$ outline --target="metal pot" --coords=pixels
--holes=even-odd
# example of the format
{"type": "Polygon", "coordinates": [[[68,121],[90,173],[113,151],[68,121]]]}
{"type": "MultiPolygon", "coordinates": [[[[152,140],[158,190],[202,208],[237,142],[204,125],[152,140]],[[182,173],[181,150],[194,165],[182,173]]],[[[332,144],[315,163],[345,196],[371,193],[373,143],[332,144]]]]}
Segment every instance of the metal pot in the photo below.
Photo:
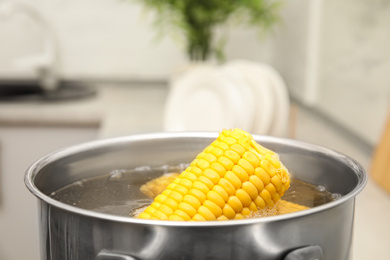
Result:
{"type": "Polygon", "coordinates": [[[346,156],[322,147],[297,141],[263,136],[254,136],[256,141],[280,154],[281,159],[296,178],[317,185],[322,185],[332,192],[341,194],[342,198],[308,210],[284,215],[255,219],[214,222],[178,222],[145,220],[99,213],[70,206],[50,198],[49,194],[75,181],[106,174],[115,169],[128,169],[146,165],[157,166],[190,162],[194,157],[217,137],[217,133],[158,133],[101,140],[75,146],[52,153],[34,163],[27,171],[25,177],[26,186],[39,199],[40,239],[42,259],[83,259],[140,259],[144,260],[155,259],[238,259],[285,259],[289,260],[306,259],[350,260],[354,215],[355,197],[364,187],[367,181],[367,175],[359,164],[346,156]]]}

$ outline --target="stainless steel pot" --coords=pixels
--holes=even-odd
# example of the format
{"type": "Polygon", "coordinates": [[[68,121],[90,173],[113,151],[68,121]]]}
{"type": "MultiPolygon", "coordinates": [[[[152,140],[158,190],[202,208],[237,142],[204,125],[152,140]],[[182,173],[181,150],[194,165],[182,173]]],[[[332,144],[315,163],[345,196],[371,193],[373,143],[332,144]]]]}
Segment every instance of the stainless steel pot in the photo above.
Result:
{"type": "Polygon", "coordinates": [[[115,169],[133,168],[146,165],[155,166],[170,164],[174,165],[191,161],[201,150],[217,137],[217,133],[159,133],[117,138],[92,142],[60,150],[41,158],[28,169],[25,178],[26,187],[39,199],[40,217],[40,236],[42,259],[64,259],[68,260],[107,259],[221,259],[225,260],[258,259],[285,259],[289,260],[304,259],[343,260],[350,259],[353,228],[355,197],[365,187],[367,175],[359,164],[346,156],[325,148],[310,144],[292,140],[261,136],[253,136],[258,142],[280,154],[281,159],[294,176],[312,184],[325,186],[328,190],[343,195],[340,199],[308,210],[290,214],[259,219],[196,223],[142,220],[106,214],[85,210],[61,203],[50,198],[49,194],[70,183],[87,178],[106,174],[115,169]]]}

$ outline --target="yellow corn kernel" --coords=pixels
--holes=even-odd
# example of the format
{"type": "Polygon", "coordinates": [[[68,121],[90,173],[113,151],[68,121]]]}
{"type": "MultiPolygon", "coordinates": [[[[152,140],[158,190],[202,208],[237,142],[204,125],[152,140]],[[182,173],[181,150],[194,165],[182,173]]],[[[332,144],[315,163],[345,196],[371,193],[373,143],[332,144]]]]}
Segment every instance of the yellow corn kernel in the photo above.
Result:
{"type": "Polygon", "coordinates": [[[163,194],[160,194],[156,197],[155,197],[154,201],[157,202],[162,203],[169,197],[163,194]]]}
{"type": "Polygon", "coordinates": [[[268,185],[270,182],[270,176],[268,174],[263,168],[259,167],[255,169],[255,175],[260,178],[261,181],[263,182],[264,186],[268,185]]]}
{"type": "Polygon", "coordinates": [[[238,153],[232,150],[226,150],[224,153],[225,156],[233,162],[233,165],[236,165],[238,161],[241,157],[238,153]]]}
{"type": "Polygon", "coordinates": [[[200,206],[198,210],[198,214],[199,214],[206,220],[216,220],[216,216],[206,207],[202,205],[203,206],[200,206]]]}
{"type": "Polygon", "coordinates": [[[214,155],[210,153],[206,153],[203,157],[203,159],[209,162],[210,163],[217,161],[217,157],[214,155]]]}
{"type": "Polygon", "coordinates": [[[258,210],[257,205],[256,205],[254,201],[253,200],[249,206],[250,211],[253,212],[259,211],[258,210]]]}
{"type": "MultiPolygon", "coordinates": [[[[203,158],[204,154],[205,156],[205,152],[203,152],[199,153],[196,157],[196,159],[200,159],[203,158]]],[[[205,151],[207,149],[206,147],[205,151]]]]}
{"type": "Polygon", "coordinates": [[[230,220],[224,215],[222,215],[216,219],[219,221],[230,220]]]}
{"type": "Polygon", "coordinates": [[[203,216],[198,213],[194,215],[192,219],[194,221],[206,221],[206,220],[203,216]]]}
{"type": "Polygon", "coordinates": [[[173,189],[177,184],[173,182],[174,183],[169,184],[167,187],[168,190],[173,190],[173,189]]]}
{"type": "Polygon", "coordinates": [[[232,169],[234,165],[234,164],[230,159],[225,156],[222,156],[218,158],[218,162],[228,171],[232,169]]]}
{"type": "Polygon", "coordinates": [[[170,198],[174,200],[178,203],[180,203],[182,201],[183,197],[183,195],[175,191],[171,191],[168,196],[170,198]]]}
{"type": "Polygon", "coordinates": [[[271,200],[271,196],[269,192],[267,192],[269,191],[265,189],[261,191],[260,195],[264,200],[267,205],[269,204],[271,200]]]}
{"type": "Polygon", "coordinates": [[[161,203],[154,201],[150,206],[156,209],[161,205],[161,203]]]}
{"type": "Polygon", "coordinates": [[[158,210],[154,211],[156,212],[153,212],[152,217],[154,217],[161,220],[168,220],[168,216],[162,212],[158,210]]]}
{"type": "Polygon", "coordinates": [[[173,211],[169,206],[162,204],[157,210],[162,212],[163,213],[168,216],[172,215],[174,213],[174,209],[173,211]]]}
{"type": "Polygon", "coordinates": [[[258,193],[264,189],[264,185],[260,178],[255,175],[253,175],[249,177],[249,181],[256,187],[257,191],[257,193],[258,193]]]}
{"type": "Polygon", "coordinates": [[[151,219],[152,217],[153,216],[145,212],[141,212],[139,216],[137,217],[144,219],[151,219]]]}
{"type": "Polygon", "coordinates": [[[223,206],[223,215],[227,217],[229,219],[234,219],[235,215],[236,215],[236,211],[228,204],[225,204],[224,208],[223,206]]]}
{"type": "Polygon", "coordinates": [[[271,182],[274,186],[277,192],[278,191],[281,189],[282,185],[282,183],[280,179],[276,174],[275,176],[271,178],[271,182]]]}
{"type": "Polygon", "coordinates": [[[169,196],[169,195],[171,192],[171,190],[167,189],[165,190],[160,194],[163,194],[167,196],[169,196]]]}
{"type": "Polygon", "coordinates": [[[273,165],[267,160],[262,160],[260,164],[260,165],[266,172],[270,177],[273,177],[275,175],[276,171],[273,165]]]}
{"type": "Polygon", "coordinates": [[[269,183],[266,187],[265,185],[265,189],[270,193],[271,197],[275,194],[277,193],[275,187],[272,183],[269,183]]]}
{"type": "Polygon", "coordinates": [[[265,159],[267,159],[275,168],[279,168],[281,167],[281,163],[280,163],[278,155],[274,154],[266,154],[265,159]]]}
{"type": "Polygon", "coordinates": [[[223,142],[230,146],[238,142],[237,141],[235,138],[231,137],[224,137],[223,140],[223,142]]]}
{"type": "Polygon", "coordinates": [[[241,201],[235,196],[230,196],[227,202],[234,210],[234,211],[238,213],[239,211],[240,213],[243,207],[243,205],[241,201]]]}
{"type": "Polygon", "coordinates": [[[175,191],[183,195],[187,194],[188,190],[188,189],[183,186],[179,184],[178,184],[171,190],[174,191],[175,191]]]}
{"type": "Polygon", "coordinates": [[[203,151],[203,152],[200,153],[210,153],[213,148],[212,144],[210,144],[210,145],[206,147],[203,151]]]}
{"type": "Polygon", "coordinates": [[[218,183],[218,182],[220,178],[219,174],[215,171],[210,168],[208,169],[206,169],[203,174],[204,174],[205,178],[206,177],[213,182],[213,186],[218,183]]]}
{"type": "Polygon", "coordinates": [[[173,210],[175,211],[177,209],[178,205],[178,203],[173,199],[168,197],[163,203],[168,206],[173,210]]]}
{"type": "Polygon", "coordinates": [[[217,148],[219,148],[223,150],[224,151],[228,149],[229,149],[229,145],[223,142],[219,142],[214,146],[217,148]]]}
{"type": "Polygon", "coordinates": [[[218,216],[222,215],[222,208],[220,207],[215,203],[209,200],[206,200],[203,204],[203,206],[210,210],[215,217],[220,217],[218,216]]]}
{"type": "Polygon", "coordinates": [[[238,140],[243,137],[247,136],[248,138],[248,133],[242,130],[235,129],[237,130],[233,131],[225,131],[227,132],[227,136],[229,136],[235,138],[237,140],[238,140]]]}
{"type": "Polygon", "coordinates": [[[218,173],[218,175],[222,178],[226,172],[226,170],[221,164],[217,162],[213,162],[210,166],[210,168],[214,170],[214,171],[218,173]]]}
{"type": "Polygon", "coordinates": [[[205,170],[205,169],[209,168],[210,164],[209,162],[203,159],[198,159],[196,163],[196,167],[197,165],[201,170],[205,170]]]}
{"type": "Polygon", "coordinates": [[[231,144],[230,149],[234,151],[238,154],[239,154],[240,158],[246,151],[246,149],[240,144],[237,143],[232,145],[231,144]]]}
{"type": "Polygon", "coordinates": [[[212,190],[207,193],[207,199],[218,205],[219,208],[223,208],[224,204],[225,206],[225,202],[224,200],[216,191],[212,190]]]}
{"type": "Polygon", "coordinates": [[[232,167],[232,172],[242,181],[240,182],[244,182],[248,180],[249,179],[249,175],[248,174],[242,167],[238,165],[234,165],[233,169],[232,167]]]}
{"type": "Polygon", "coordinates": [[[174,215],[178,216],[182,218],[186,221],[192,220],[191,219],[191,217],[185,212],[183,210],[177,209],[176,211],[175,209],[174,215]]]}
{"type": "Polygon", "coordinates": [[[275,193],[272,197],[272,199],[274,202],[275,204],[278,200],[279,202],[280,196],[278,193],[275,193]]]}
{"type": "Polygon", "coordinates": [[[194,188],[190,190],[189,191],[189,195],[192,195],[198,199],[201,204],[206,200],[206,194],[202,191],[199,189],[194,188]]]}
{"type": "Polygon", "coordinates": [[[241,180],[240,180],[238,176],[231,171],[229,171],[225,174],[224,178],[230,182],[234,187],[236,189],[240,188],[242,184],[241,180]]]}
{"type": "Polygon", "coordinates": [[[266,204],[263,198],[259,195],[254,201],[257,207],[262,209],[266,207],[266,204]]]}
{"type": "Polygon", "coordinates": [[[250,209],[248,208],[250,207],[244,207],[242,211],[241,212],[241,213],[244,217],[250,215],[251,213],[250,209]]]}
{"type": "Polygon", "coordinates": [[[239,139],[238,140],[238,144],[242,145],[246,150],[252,149],[251,148],[250,140],[249,142],[247,137],[243,137],[239,139]]]}
{"type": "Polygon", "coordinates": [[[170,215],[169,218],[170,221],[184,221],[186,220],[181,217],[177,215],[170,215]]]}
{"type": "Polygon", "coordinates": [[[249,181],[247,181],[242,184],[242,188],[251,198],[251,200],[254,200],[258,195],[258,191],[255,185],[249,181]]]}
{"type": "Polygon", "coordinates": [[[184,202],[188,203],[190,205],[195,209],[200,208],[198,207],[202,204],[200,202],[195,196],[187,194],[187,195],[184,196],[183,201],[184,202]]]}
{"type": "Polygon", "coordinates": [[[179,182],[178,184],[184,187],[188,190],[191,189],[192,185],[192,182],[189,180],[185,178],[179,179],[181,178],[176,178],[181,180],[179,182]]]}
{"type": "Polygon", "coordinates": [[[203,182],[197,181],[195,181],[193,184],[193,188],[199,190],[205,194],[208,194],[206,193],[210,190],[203,182]]]}
{"type": "Polygon", "coordinates": [[[179,202],[178,208],[186,213],[191,217],[195,215],[197,211],[196,209],[189,204],[185,202],[181,202],[180,204],[179,202]]]}
{"type": "Polygon", "coordinates": [[[242,167],[248,174],[249,175],[253,175],[255,171],[255,169],[252,165],[251,163],[250,163],[246,160],[242,158],[238,161],[238,165],[242,167]]]}
{"type": "Polygon", "coordinates": [[[187,171],[183,172],[183,173],[182,177],[192,182],[191,183],[191,184],[197,180],[197,176],[194,174],[190,172],[187,171]]]}
{"type": "Polygon", "coordinates": [[[153,207],[147,207],[144,211],[144,212],[149,214],[152,215],[152,213],[157,209],[153,207]]]}
{"type": "Polygon", "coordinates": [[[290,177],[288,171],[279,160],[278,155],[256,143],[250,134],[240,129],[222,131],[216,140],[203,150],[177,178],[159,195],[155,198],[154,202],[139,215],[139,218],[181,221],[197,221],[214,220],[243,219],[259,209],[273,206],[290,186],[290,177]]]}
{"type": "Polygon", "coordinates": [[[198,176],[198,181],[206,185],[209,190],[212,189],[212,188],[215,184],[207,177],[203,175],[199,177],[198,176]]]}
{"type": "Polygon", "coordinates": [[[225,202],[227,201],[229,196],[227,192],[219,185],[215,185],[212,190],[218,193],[218,194],[223,200],[225,202]]]}
{"type": "Polygon", "coordinates": [[[211,146],[208,147],[211,147],[210,152],[212,154],[217,158],[223,155],[224,152],[225,151],[220,148],[211,146]]]}
{"type": "Polygon", "coordinates": [[[202,169],[201,169],[198,167],[194,166],[190,166],[187,170],[194,174],[198,177],[202,175],[203,173],[202,169]]]}
{"type": "Polygon", "coordinates": [[[235,217],[236,220],[244,219],[244,216],[242,214],[238,213],[237,213],[235,217]]]}
{"type": "Polygon", "coordinates": [[[227,192],[229,196],[235,194],[235,190],[236,190],[232,183],[225,178],[221,178],[218,183],[218,185],[219,185],[227,192]]]}
{"type": "Polygon", "coordinates": [[[262,146],[261,146],[258,144],[253,140],[251,140],[251,145],[259,154],[264,155],[268,153],[273,154],[275,153],[270,150],[262,146]]]}
{"type": "Polygon", "coordinates": [[[257,167],[260,165],[260,161],[258,157],[252,152],[250,151],[246,151],[243,155],[242,157],[248,161],[248,162],[252,164],[252,166],[256,168],[257,167]]]}
{"type": "Polygon", "coordinates": [[[235,194],[237,198],[241,201],[242,205],[245,207],[249,206],[252,201],[251,197],[249,195],[246,191],[242,189],[238,189],[235,194]]]}

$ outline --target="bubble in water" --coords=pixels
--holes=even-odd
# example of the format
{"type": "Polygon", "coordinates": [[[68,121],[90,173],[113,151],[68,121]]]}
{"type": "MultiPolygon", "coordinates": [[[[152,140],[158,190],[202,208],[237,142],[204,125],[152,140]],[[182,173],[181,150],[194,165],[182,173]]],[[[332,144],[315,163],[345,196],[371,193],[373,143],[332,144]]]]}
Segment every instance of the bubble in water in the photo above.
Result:
{"type": "Polygon", "coordinates": [[[343,196],[341,194],[337,193],[332,193],[331,196],[332,199],[335,200],[339,199],[343,196]]]}
{"type": "Polygon", "coordinates": [[[109,177],[109,181],[118,181],[122,179],[123,173],[127,172],[125,171],[127,170],[114,170],[110,172],[109,177]]]}
{"type": "Polygon", "coordinates": [[[327,189],[323,186],[322,185],[318,185],[317,188],[318,191],[321,192],[325,192],[326,190],[327,189]]]}
{"type": "Polygon", "coordinates": [[[274,207],[267,207],[262,209],[258,209],[258,211],[254,212],[253,211],[248,215],[244,217],[248,219],[253,218],[261,218],[265,217],[274,216],[278,214],[278,211],[276,206],[274,207]]]}
{"type": "Polygon", "coordinates": [[[170,168],[169,165],[164,165],[160,167],[162,171],[163,170],[165,173],[168,172],[170,168]]]}
{"type": "Polygon", "coordinates": [[[150,171],[151,169],[151,167],[149,166],[141,166],[134,169],[136,171],[150,171]]]}
{"type": "Polygon", "coordinates": [[[143,206],[142,206],[132,210],[129,214],[129,216],[136,217],[137,217],[149,206],[147,205],[143,206]]]}
{"type": "Polygon", "coordinates": [[[78,186],[83,188],[84,186],[84,184],[85,180],[81,180],[81,181],[74,182],[74,185],[78,186]]]}

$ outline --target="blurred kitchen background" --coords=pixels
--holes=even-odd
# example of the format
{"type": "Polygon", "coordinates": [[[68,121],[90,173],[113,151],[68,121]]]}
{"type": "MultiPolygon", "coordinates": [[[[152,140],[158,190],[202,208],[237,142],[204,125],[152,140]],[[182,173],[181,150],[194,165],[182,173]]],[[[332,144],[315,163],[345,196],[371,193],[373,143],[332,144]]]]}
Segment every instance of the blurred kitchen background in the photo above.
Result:
{"type": "MultiPolygon", "coordinates": [[[[144,8],[140,0],[41,0],[17,1],[25,5],[15,12],[2,6],[16,2],[0,0],[0,88],[5,87],[0,103],[0,259],[39,259],[38,216],[35,199],[24,186],[23,178],[25,170],[38,158],[60,148],[92,140],[141,133],[165,131],[167,101],[174,90],[175,77],[190,64],[184,49],[184,43],[177,38],[159,34],[154,25],[155,13],[144,8]],[[43,98],[31,93],[43,77],[49,78],[57,73],[61,83],[68,87],[65,92],[43,98]],[[25,94],[18,96],[8,88],[15,86],[25,94]],[[25,89],[20,82],[32,84],[31,89],[25,89]]],[[[283,80],[288,94],[288,115],[282,136],[307,141],[325,146],[346,154],[360,162],[370,175],[368,186],[357,198],[353,259],[383,259],[388,256],[387,247],[390,242],[390,226],[387,219],[390,215],[390,196],[385,187],[371,178],[371,168],[376,161],[378,147],[387,152],[390,145],[385,131],[389,118],[390,82],[390,0],[296,0],[284,2],[280,9],[280,21],[269,31],[259,36],[259,30],[241,25],[229,25],[225,49],[225,63],[237,60],[266,64],[276,70],[283,80]]],[[[213,57],[208,64],[218,64],[213,57]]],[[[384,181],[390,181],[390,177],[383,177],[384,181]]],[[[268,131],[259,134],[273,134],[268,131]]],[[[261,118],[253,118],[253,123],[261,118]]]]}

